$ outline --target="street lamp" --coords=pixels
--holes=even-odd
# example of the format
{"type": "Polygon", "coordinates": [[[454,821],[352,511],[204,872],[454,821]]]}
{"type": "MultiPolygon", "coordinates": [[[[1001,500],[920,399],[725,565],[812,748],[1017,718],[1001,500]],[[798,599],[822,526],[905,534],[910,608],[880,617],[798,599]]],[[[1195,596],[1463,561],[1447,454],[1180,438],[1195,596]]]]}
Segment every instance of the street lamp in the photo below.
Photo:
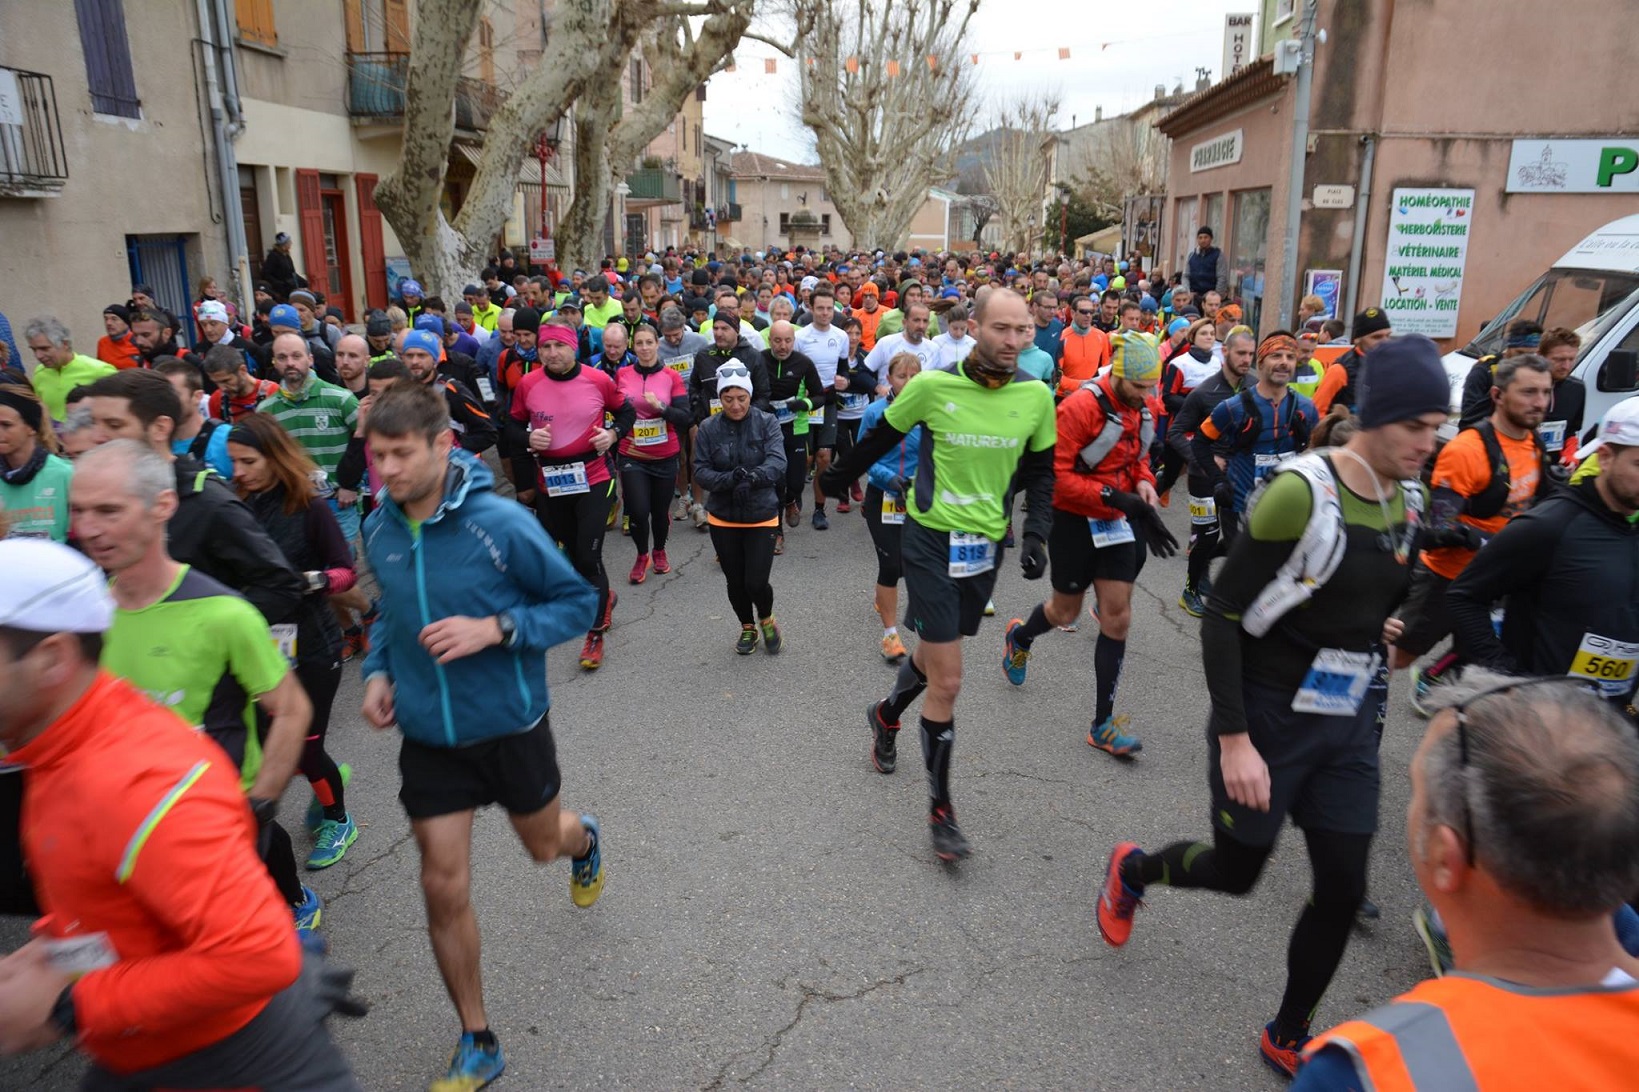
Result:
{"type": "Polygon", "coordinates": [[[539,162],[541,183],[539,237],[543,245],[540,249],[542,262],[552,260],[552,249],[549,245],[550,237],[547,208],[549,191],[547,178],[548,164],[561,142],[563,119],[560,115],[551,126],[537,137],[534,150],[539,162]]]}
{"type": "Polygon", "coordinates": [[[617,256],[625,254],[626,249],[625,231],[626,227],[626,198],[632,193],[631,186],[623,179],[616,186],[614,191],[618,204],[618,210],[615,220],[615,251],[617,256]]]}
{"type": "Polygon", "coordinates": [[[1060,195],[1061,211],[1060,258],[1068,257],[1067,246],[1067,217],[1069,198],[1068,190],[1061,190],[1060,195]]]}

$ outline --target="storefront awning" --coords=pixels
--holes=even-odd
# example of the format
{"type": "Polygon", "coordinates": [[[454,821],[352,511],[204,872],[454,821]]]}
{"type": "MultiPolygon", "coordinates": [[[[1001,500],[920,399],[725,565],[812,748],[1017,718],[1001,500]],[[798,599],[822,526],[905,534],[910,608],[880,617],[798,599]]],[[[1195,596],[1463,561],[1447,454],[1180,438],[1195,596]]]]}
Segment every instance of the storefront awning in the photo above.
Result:
{"type": "MultiPolygon", "coordinates": [[[[523,160],[518,173],[518,182],[524,184],[532,184],[538,187],[540,183],[540,173],[539,160],[532,157],[523,160]]],[[[561,172],[556,158],[548,163],[547,180],[549,189],[568,191],[569,187],[561,172]]],[[[456,144],[455,149],[476,169],[481,161],[482,148],[464,144],[456,144]]]]}

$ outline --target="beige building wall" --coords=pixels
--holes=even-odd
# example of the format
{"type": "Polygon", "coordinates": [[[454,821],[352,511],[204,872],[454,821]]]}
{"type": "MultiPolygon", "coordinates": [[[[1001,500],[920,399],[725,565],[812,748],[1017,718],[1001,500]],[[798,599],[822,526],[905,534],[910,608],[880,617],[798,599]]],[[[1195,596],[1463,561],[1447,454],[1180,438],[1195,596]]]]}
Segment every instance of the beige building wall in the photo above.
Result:
{"type": "MultiPolygon", "coordinates": [[[[126,235],[184,235],[189,281],[207,273],[226,279],[231,272],[211,161],[208,119],[203,129],[187,50],[199,34],[192,4],[156,4],[136,12],[128,4],[126,25],[141,119],[130,119],[94,114],[73,3],[0,3],[0,65],[52,76],[69,177],[56,197],[0,197],[0,301],[22,349],[24,324],[36,314],[54,313],[69,326],[77,349],[90,355],[103,331],[100,312],[108,303],[127,301],[132,289],[126,247],[126,235]]],[[[186,300],[163,302],[185,309],[193,297],[186,300]]]]}
{"type": "Polygon", "coordinates": [[[914,215],[899,249],[921,249],[931,251],[941,251],[949,249],[950,204],[952,198],[933,190],[914,215]]]}
{"type": "Polygon", "coordinates": [[[762,248],[771,244],[786,245],[788,240],[779,231],[781,213],[791,216],[804,206],[799,198],[806,193],[808,208],[818,217],[830,216],[830,233],[821,236],[820,245],[852,249],[853,238],[827,194],[823,171],[818,167],[790,163],[754,153],[737,153],[733,158],[736,189],[743,214],[741,221],[728,226],[727,234],[744,246],[762,248]]]}

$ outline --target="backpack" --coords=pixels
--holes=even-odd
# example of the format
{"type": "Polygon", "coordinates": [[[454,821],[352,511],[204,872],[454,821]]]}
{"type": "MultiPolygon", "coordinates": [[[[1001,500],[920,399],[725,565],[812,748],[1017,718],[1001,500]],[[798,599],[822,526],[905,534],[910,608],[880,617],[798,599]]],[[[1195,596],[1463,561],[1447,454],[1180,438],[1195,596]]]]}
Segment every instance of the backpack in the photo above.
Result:
{"type": "MultiPolygon", "coordinates": [[[[1497,437],[1494,423],[1488,419],[1473,427],[1482,440],[1492,476],[1485,488],[1467,500],[1464,510],[1465,514],[1477,519],[1490,519],[1499,514],[1507,503],[1511,489],[1511,470],[1497,437]]],[[[1538,462],[1539,476],[1536,495],[1540,497],[1546,491],[1551,481],[1548,454],[1539,434],[1533,428],[1530,432],[1538,462]]]]}
{"type": "Polygon", "coordinates": [[[207,418],[203,423],[200,431],[189,446],[187,454],[202,463],[206,462],[205,454],[208,448],[212,436],[219,427],[223,427],[223,422],[207,418]]]}
{"type": "MultiPolygon", "coordinates": [[[[1257,595],[1242,617],[1242,627],[1250,636],[1264,637],[1285,614],[1308,600],[1335,574],[1346,552],[1346,524],[1335,475],[1322,450],[1292,456],[1281,464],[1281,469],[1299,473],[1310,485],[1312,501],[1310,518],[1293,551],[1269,584],[1257,595]]],[[[1423,494],[1420,481],[1408,480],[1399,482],[1408,523],[1418,523],[1423,509],[1423,494]]],[[[1249,518],[1254,506],[1276,475],[1272,475],[1259,486],[1248,503],[1249,518]]]]}
{"type": "MultiPolygon", "coordinates": [[[[1262,420],[1252,393],[1251,385],[1243,385],[1238,393],[1244,414],[1242,426],[1234,439],[1233,450],[1237,452],[1249,451],[1254,447],[1261,432],[1262,420]]],[[[1296,396],[1290,393],[1283,399],[1287,404],[1286,419],[1282,430],[1293,439],[1296,451],[1300,452],[1307,448],[1312,424],[1306,418],[1298,415],[1296,396]]]]}
{"type": "MultiPolygon", "coordinates": [[[[1092,391],[1104,414],[1104,424],[1100,432],[1079,454],[1088,468],[1097,468],[1121,440],[1125,428],[1122,418],[1103,387],[1093,379],[1082,384],[1081,389],[1092,391]]],[[[1155,439],[1155,423],[1148,404],[1140,409],[1141,423],[1141,456],[1149,451],[1155,439]]]]}

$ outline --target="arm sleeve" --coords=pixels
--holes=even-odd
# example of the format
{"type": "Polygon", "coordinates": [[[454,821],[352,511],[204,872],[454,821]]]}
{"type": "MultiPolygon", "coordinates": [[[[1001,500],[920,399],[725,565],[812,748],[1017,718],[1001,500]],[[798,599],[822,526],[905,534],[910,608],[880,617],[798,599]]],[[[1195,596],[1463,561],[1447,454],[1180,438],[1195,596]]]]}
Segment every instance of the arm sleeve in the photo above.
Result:
{"type": "Polygon", "coordinates": [[[1338,363],[1332,363],[1327,369],[1312,399],[1320,416],[1328,414],[1333,401],[1346,384],[1347,376],[1345,367],[1338,363]]]}
{"type": "Polygon", "coordinates": [[[295,612],[303,596],[302,579],[243,503],[234,500],[219,504],[205,541],[215,569],[229,575],[228,583],[254,605],[269,623],[284,622],[295,612]]]}
{"type": "Polygon", "coordinates": [[[1227,559],[1212,587],[1201,629],[1201,652],[1212,708],[1209,728],[1216,736],[1247,732],[1243,687],[1243,635],[1240,628],[1243,614],[1291,555],[1309,519],[1312,503],[1309,484],[1300,474],[1288,473],[1277,475],[1251,513],[1243,532],[1235,537],[1227,559]]]}
{"type": "Polygon", "coordinates": [[[1028,497],[1028,509],[1026,513],[1023,532],[1027,536],[1034,536],[1045,543],[1052,524],[1052,502],[1054,487],[1054,446],[1042,449],[1029,450],[1020,458],[1016,474],[1019,488],[1028,497]]]}
{"type": "Polygon", "coordinates": [[[1169,448],[1193,464],[1194,458],[1191,434],[1197,431],[1204,415],[1203,411],[1207,400],[1197,391],[1192,391],[1185,399],[1179,411],[1171,421],[1166,438],[1169,448]]]}
{"type": "Polygon", "coordinates": [[[446,384],[446,396],[452,419],[462,425],[460,436],[460,447],[477,455],[495,445],[497,435],[496,424],[470,389],[458,380],[448,380],[446,384]]]}
{"type": "Polygon", "coordinates": [[[359,490],[367,470],[367,461],[365,453],[365,440],[362,434],[356,433],[348,442],[346,449],[338,464],[336,479],[339,486],[355,492],[359,490]]]}
{"type": "Polygon", "coordinates": [[[1562,513],[1534,511],[1513,520],[1480,550],[1446,591],[1447,606],[1452,618],[1459,653],[1467,660],[1507,673],[1517,669],[1512,656],[1494,632],[1490,615],[1492,605],[1517,590],[1535,583],[1550,565],[1565,527],[1562,513]]]}
{"type": "Polygon", "coordinates": [[[670,402],[660,412],[661,416],[672,426],[686,431],[695,422],[690,399],[679,378],[670,402]]]}
{"type": "Polygon", "coordinates": [[[613,379],[605,376],[604,390],[606,410],[613,416],[612,429],[621,437],[630,435],[636,419],[636,408],[615,383],[613,379]]]}
{"type": "Polygon", "coordinates": [[[770,409],[771,385],[767,371],[760,358],[754,357],[746,363],[750,372],[753,385],[752,400],[756,408],[766,411],[770,409]]]}
{"type": "Polygon", "coordinates": [[[1190,443],[1190,462],[1197,474],[1208,479],[1215,485],[1225,478],[1225,472],[1219,468],[1215,460],[1216,447],[1222,436],[1222,429],[1227,423],[1229,412],[1223,408],[1228,404],[1227,400],[1217,406],[1201,420],[1190,443]],[[1220,423],[1219,412],[1223,411],[1224,420],[1220,423]]]}
{"type": "Polygon", "coordinates": [[[773,485],[784,479],[788,464],[785,450],[783,433],[775,417],[764,413],[759,418],[765,452],[762,464],[753,471],[753,477],[762,484],[773,485]]]}
{"type": "Polygon", "coordinates": [[[356,569],[347,543],[336,518],[325,501],[316,499],[309,504],[307,526],[309,541],[315,546],[328,582],[327,594],[339,594],[350,590],[356,583],[356,569]]]}
{"type": "Polygon", "coordinates": [[[594,622],[599,593],[574,569],[564,552],[556,548],[534,517],[512,502],[503,502],[508,508],[504,529],[508,577],[524,592],[527,602],[508,611],[516,626],[517,638],[512,651],[524,650],[542,654],[558,644],[584,634],[594,622]]]}

